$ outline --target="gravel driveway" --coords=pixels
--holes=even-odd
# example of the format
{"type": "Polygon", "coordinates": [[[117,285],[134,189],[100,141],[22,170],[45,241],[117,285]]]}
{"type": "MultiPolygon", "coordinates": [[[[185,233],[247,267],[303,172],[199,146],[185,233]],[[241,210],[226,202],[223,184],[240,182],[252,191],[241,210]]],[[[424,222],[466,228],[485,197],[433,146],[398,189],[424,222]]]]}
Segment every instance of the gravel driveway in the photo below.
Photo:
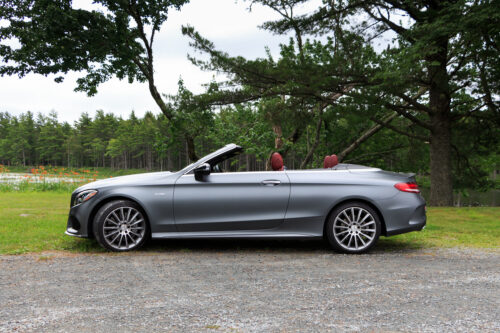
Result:
{"type": "Polygon", "coordinates": [[[157,250],[126,254],[73,255],[61,253],[15,256],[0,256],[0,332],[25,331],[87,331],[131,331],[284,332],[348,331],[500,331],[500,252],[472,250],[404,250],[396,252],[379,250],[367,255],[342,255],[333,253],[321,242],[248,242],[200,241],[195,244],[180,241],[157,250]]]}

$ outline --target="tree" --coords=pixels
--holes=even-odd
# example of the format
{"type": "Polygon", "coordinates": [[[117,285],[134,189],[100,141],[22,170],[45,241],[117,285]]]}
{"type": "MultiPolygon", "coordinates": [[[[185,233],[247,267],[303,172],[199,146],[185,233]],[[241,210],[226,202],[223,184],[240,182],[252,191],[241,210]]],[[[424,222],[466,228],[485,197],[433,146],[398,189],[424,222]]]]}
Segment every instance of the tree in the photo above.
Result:
{"type": "Polygon", "coordinates": [[[365,112],[365,117],[376,123],[339,154],[344,155],[356,148],[368,137],[385,127],[416,140],[421,140],[430,144],[431,195],[430,204],[442,206],[453,204],[452,130],[459,122],[466,124],[466,118],[481,118],[485,121],[499,122],[498,97],[500,22],[500,10],[498,2],[488,1],[357,1],[327,1],[314,13],[293,18],[293,7],[306,0],[257,0],[250,3],[260,3],[272,8],[283,16],[280,20],[264,23],[263,27],[279,34],[291,31],[299,35],[324,36],[330,42],[325,45],[318,40],[311,42],[297,38],[298,52],[286,52],[282,46],[282,59],[275,63],[272,58],[248,61],[240,57],[235,58],[216,50],[213,44],[189,27],[183,28],[183,32],[192,38],[194,47],[209,54],[211,58],[209,63],[193,60],[197,64],[209,69],[216,69],[230,74],[233,82],[239,83],[242,88],[214,97],[234,101],[276,95],[313,97],[335,107],[338,101],[331,98],[340,95],[353,97],[349,101],[365,112]],[[387,31],[396,36],[386,49],[376,54],[371,46],[387,31]],[[392,119],[404,118],[408,124],[404,130],[391,125],[392,119]]]}
{"type": "Polygon", "coordinates": [[[46,117],[40,114],[37,121],[40,131],[37,149],[39,156],[40,162],[46,164],[59,165],[63,165],[64,148],[65,136],[63,132],[63,127],[57,120],[57,113],[52,112],[46,117]]]}
{"type": "MultiPolygon", "coordinates": [[[[359,103],[369,103],[383,99],[385,108],[393,111],[404,117],[414,125],[420,127],[419,134],[401,131],[399,133],[430,142],[431,195],[430,205],[448,206],[453,204],[452,163],[452,128],[466,118],[478,117],[498,122],[498,59],[500,35],[500,5],[494,1],[425,1],[411,2],[402,0],[388,1],[352,1],[328,1],[313,14],[303,18],[299,24],[312,33],[327,33],[348,22],[360,22],[347,28],[370,42],[389,30],[396,35],[394,42],[382,53],[377,71],[368,80],[367,90],[353,92],[359,103]],[[427,92],[415,99],[411,96],[421,87],[427,92]],[[359,15],[365,15],[367,20],[360,20],[359,15]],[[371,95],[371,99],[363,98],[371,95]]],[[[285,19],[274,24],[285,31],[294,29],[285,19]]]]}
{"type": "MultiPolygon", "coordinates": [[[[210,57],[209,61],[201,61],[191,57],[192,62],[203,69],[223,72],[230,77],[229,85],[219,84],[219,89],[214,89],[199,97],[203,102],[212,105],[226,105],[258,100],[260,109],[265,113],[275,136],[274,150],[279,150],[284,157],[304,134],[308,123],[314,120],[317,140],[312,144],[301,164],[303,168],[309,163],[319,143],[319,138],[324,113],[335,109],[337,114],[342,111],[338,109],[338,101],[349,91],[359,85],[366,84],[366,76],[370,76],[373,71],[370,67],[376,56],[372,48],[364,43],[363,39],[352,33],[345,32],[329,36],[325,41],[304,39],[304,28],[298,24],[299,20],[293,14],[295,5],[300,2],[295,0],[279,1],[254,1],[270,7],[281,15],[296,35],[285,45],[281,45],[280,59],[275,60],[269,53],[267,58],[251,60],[240,57],[233,57],[222,51],[217,50],[214,45],[191,27],[183,27],[183,33],[192,38],[192,46],[198,50],[207,53],[210,57]],[[288,133],[283,130],[288,126],[288,133]]],[[[277,34],[283,33],[282,29],[267,21],[263,27],[277,34]]],[[[373,134],[382,128],[379,124],[369,124],[368,130],[373,134]]],[[[361,135],[357,141],[362,142],[372,135],[361,135]]],[[[345,152],[350,153],[352,149],[345,152]]]]}
{"type": "MultiPolygon", "coordinates": [[[[0,27],[0,56],[3,62],[0,66],[0,75],[17,75],[21,77],[31,73],[46,75],[57,74],[56,82],[63,82],[63,75],[71,71],[82,72],[86,75],[78,79],[76,90],[85,92],[90,96],[96,94],[99,85],[113,77],[121,79],[127,78],[130,83],[134,81],[147,82],[151,96],[161,111],[171,121],[173,117],[172,110],[168,108],[155,83],[153,48],[155,35],[167,19],[169,10],[174,9],[178,10],[189,0],[95,0],[94,4],[104,7],[106,11],[77,9],[73,8],[72,0],[0,0],[0,20],[5,20],[7,25],[0,27]],[[20,45],[12,46],[11,40],[16,40],[20,45]]],[[[190,156],[197,156],[193,151],[190,156]]]]}

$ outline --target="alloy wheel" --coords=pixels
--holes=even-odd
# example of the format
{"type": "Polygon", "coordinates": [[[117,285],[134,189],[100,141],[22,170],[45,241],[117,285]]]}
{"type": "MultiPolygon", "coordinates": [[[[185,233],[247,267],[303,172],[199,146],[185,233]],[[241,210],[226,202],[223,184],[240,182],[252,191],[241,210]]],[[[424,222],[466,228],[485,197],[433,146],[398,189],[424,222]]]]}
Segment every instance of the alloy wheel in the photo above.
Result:
{"type": "Polygon", "coordinates": [[[376,224],[373,215],[365,209],[358,207],[350,207],[341,211],[336,217],[333,224],[333,235],[340,246],[349,251],[360,251],[366,248],[372,244],[376,238],[376,224]]]}
{"type": "Polygon", "coordinates": [[[132,207],[119,207],[110,212],[106,217],[103,224],[103,233],[105,242],[111,247],[116,250],[127,250],[138,246],[146,235],[146,222],[142,214],[136,209],[132,207]]]}

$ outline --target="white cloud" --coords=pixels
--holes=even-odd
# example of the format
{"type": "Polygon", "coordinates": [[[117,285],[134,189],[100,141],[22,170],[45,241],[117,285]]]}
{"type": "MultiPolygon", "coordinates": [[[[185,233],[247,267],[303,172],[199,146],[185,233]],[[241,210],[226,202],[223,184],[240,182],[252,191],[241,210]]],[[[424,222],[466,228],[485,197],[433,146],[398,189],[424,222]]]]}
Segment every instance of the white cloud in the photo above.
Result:
{"type": "MultiPolygon", "coordinates": [[[[195,54],[189,46],[189,39],[180,33],[181,25],[191,24],[205,37],[214,42],[217,47],[233,55],[242,55],[249,58],[261,57],[265,56],[265,46],[269,47],[275,56],[279,50],[279,44],[287,41],[289,37],[274,35],[257,27],[265,21],[276,19],[279,15],[270,9],[255,5],[249,13],[248,2],[229,0],[193,0],[178,12],[172,10],[168,20],[156,38],[155,49],[156,84],[162,93],[171,94],[176,93],[178,80],[181,75],[187,87],[195,92],[202,92],[201,85],[211,80],[213,73],[202,72],[187,60],[187,53],[195,54]]],[[[58,113],[60,120],[72,122],[77,119],[82,112],[87,112],[92,115],[99,109],[126,117],[134,110],[140,116],[146,111],[159,112],[149,93],[147,85],[139,83],[130,84],[126,81],[113,79],[100,86],[98,94],[90,98],[83,93],[74,92],[75,80],[79,77],[79,73],[68,74],[63,83],[58,84],[53,81],[53,76],[45,77],[38,75],[29,75],[21,79],[17,77],[0,77],[0,111],[7,111],[16,114],[28,111],[47,113],[54,109],[58,113]]],[[[74,0],[75,5],[84,8],[92,8],[92,2],[87,0],[74,0]]],[[[307,6],[304,11],[314,9],[314,3],[307,6]]]]}

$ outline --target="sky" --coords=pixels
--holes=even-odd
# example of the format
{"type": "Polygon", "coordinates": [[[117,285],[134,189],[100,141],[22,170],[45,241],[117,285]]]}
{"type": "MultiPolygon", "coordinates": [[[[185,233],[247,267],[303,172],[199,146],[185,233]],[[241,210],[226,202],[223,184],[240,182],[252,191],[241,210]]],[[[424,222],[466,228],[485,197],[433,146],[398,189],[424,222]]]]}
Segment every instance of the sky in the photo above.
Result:
{"type": "MultiPolygon", "coordinates": [[[[233,55],[239,55],[249,58],[264,57],[266,45],[270,49],[273,56],[279,55],[279,44],[287,42],[290,36],[276,35],[258,28],[265,21],[277,19],[279,15],[270,9],[260,6],[253,6],[251,12],[248,11],[249,2],[230,0],[192,0],[179,11],[170,11],[169,18],[155,38],[154,52],[155,60],[155,80],[160,93],[175,94],[178,80],[182,77],[187,88],[196,93],[203,92],[202,84],[209,82],[216,73],[202,72],[187,59],[187,54],[198,55],[189,45],[189,39],[181,34],[181,26],[189,24],[214,43],[217,48],[233,55]]],[[[88,98],[85,93],[72,91],[76,85],[75,81],[82,73],[68,73],[63,83],[54,83],[54,76],[45,77],[40,75],[31,74],[22,78],[5,76],[0,78],[0,111],[7,111],[15,115],[28,111],[47,114],[52,111],[56,111],[60,120],[72,123],[84,112],[94,115],[96,110],[102,110],[125,118],[134,110],[137,116],[141,116],[148,110],[156,114],[160,113],[149,92],[147,85],[135,82],[131,85],[125,80],[113,79],[101,85],[96,96],[88,98]]],[[[74,7],[91,8],[91,0],[73,0],[74,7]]],[[[299,8],[301,12],[307,12],[314,9],[320,1],[312,1],[307,7],[299,8]]]]}

